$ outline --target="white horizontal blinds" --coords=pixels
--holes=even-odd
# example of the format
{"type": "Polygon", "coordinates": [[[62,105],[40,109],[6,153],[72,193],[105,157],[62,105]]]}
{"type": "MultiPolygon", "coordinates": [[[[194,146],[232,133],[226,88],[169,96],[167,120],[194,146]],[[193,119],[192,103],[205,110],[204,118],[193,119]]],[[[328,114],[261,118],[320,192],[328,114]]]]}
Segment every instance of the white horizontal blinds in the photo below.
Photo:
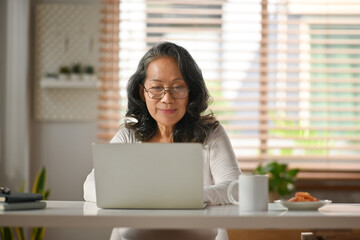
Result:
{"type": "Polygon", "coordinates": [[[101,10],[101,36],[100,61],[101,65],[100,70],[100,78],[101,82],[98,109],[99,107],[98,122],[98,137],[101,141],[108,142],[119,128],[120,114],[119,102],[122,99],[119,93],[120,88],[119,83],[120,78],[119,73],[119,0],[103,0],[101,10]]]}
{"type": "MultiPolygon", "coordinates": [[[[228,105],[227,112],[218,118],[228,123],[228,128],[241,165],[251,168],[256,166],[260,160],[280,160],[304,169],[325,171],[360,170],[360,104],[359,100],[360,86],[359,75],[360,51],[360,2],[350,1],[270,1],[248,2],[246,9],[252,9],[243,24],[248,24],[247,35],[254,34],[252,40],[243,38],[236,43],[248,49],[237,52],[238,55],[248,54],[248,58],[239,60],[238,77],[237,82],[242,86],[233,89],[237,92],[233,97],[225,99],[228,105]]],[[[234,38],[229,38],[230,43],[234,38]]]]}
{"type": "Polygon", "coordinates": [[[120,119],[126,109],[126,85],[127,81],[136,68],[139,60],[146,50],[157,42],[166,40],[175,42],[187,48],[201,67],[213,100],[211,107],[228,132],[242,169],[253,168],[261,161],[270,160],[280,160],[296,166],[313,170],[360,170],[360,67],[360,5],[359,1],[341,0],[286,1],[278,0],[160,0],[122,0],[120,3],[119,20],[113,19],[118,25],[120,30],[118,52],[119,50],[120,101],[113,106],[119,110],[120,119]]]}

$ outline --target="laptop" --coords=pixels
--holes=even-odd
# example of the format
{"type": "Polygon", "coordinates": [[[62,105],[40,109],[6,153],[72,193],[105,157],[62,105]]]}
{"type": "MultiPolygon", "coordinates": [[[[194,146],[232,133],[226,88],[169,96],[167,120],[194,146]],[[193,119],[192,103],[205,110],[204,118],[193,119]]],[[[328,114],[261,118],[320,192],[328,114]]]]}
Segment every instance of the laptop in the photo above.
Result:
{"type": "Polygon", "coordinates": [[[103,144],[96,144],[94,143],[92,147],[95,173],[95,185],[97,194],[97,207],[102,208],[145,209],[199,209],[205,207],[203,197],[203,174],[202,145],[198,143],[139,143],[125,144],[121,143],[103,144]]]}

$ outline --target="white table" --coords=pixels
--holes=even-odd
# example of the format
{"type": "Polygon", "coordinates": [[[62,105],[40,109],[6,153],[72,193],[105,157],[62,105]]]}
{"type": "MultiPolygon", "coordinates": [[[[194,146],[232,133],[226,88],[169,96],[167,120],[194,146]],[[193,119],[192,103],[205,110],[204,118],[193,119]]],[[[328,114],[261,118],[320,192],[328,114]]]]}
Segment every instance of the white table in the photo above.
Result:
{"type": "Polygon", "coordinates": [[[263,212],[239,212],[237,207],[232,205],[220,206],[209,206],[205,209],[197,210],[118,210],[98,209],[95,204],[78,201],[47,201],[47,208],[42,210],[10,211],[0,212],[0,226],[17,226],[32,227],[36,226],[51,227],[125,227],[159,229],[175,229],[214,228],[218,227],[232,229],[360,229],[360,204],[332,204],[324,206],[317,211],[287,211],[279,205],[273,203],[269,204],[269,211],[263,212]]]}

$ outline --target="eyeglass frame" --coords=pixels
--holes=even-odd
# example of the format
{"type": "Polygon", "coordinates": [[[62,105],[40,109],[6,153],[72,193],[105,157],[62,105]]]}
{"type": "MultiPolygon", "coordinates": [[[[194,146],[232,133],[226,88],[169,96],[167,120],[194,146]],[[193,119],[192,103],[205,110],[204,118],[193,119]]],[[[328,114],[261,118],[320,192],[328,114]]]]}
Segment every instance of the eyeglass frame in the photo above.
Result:
{"type": "MultiPolygon", "coordinates": [[[[172,97],[172,98],[177,99],[183,99],[187,97],[189,95],[190,89],[189,89],[185,87],[171,87],[167,89],[166,90],[163,86],[162,89],[163,89],[163,93],[162,97],[156,98],[151,97],[149,94],[149,90],[154,88],[155,87],[149,88],[145,88],[145,87],[143,84],[142,86],[149,97],[149,98],[154,99],[161,99],[165,96],[168,91],[172,97]],[[175,88],[182,88],[187,89],[187,95],[185,97],[179,98],[174,97],[171,91],[175,88]]],[[[157,86],[156,88],[158,88],[157,86]]]]}
{"type": "Polygon", "coordinates": [[[7,187],[0,187],[0,194],[2,194],[9,195],[11,192],[9,188],[7,187]]]}

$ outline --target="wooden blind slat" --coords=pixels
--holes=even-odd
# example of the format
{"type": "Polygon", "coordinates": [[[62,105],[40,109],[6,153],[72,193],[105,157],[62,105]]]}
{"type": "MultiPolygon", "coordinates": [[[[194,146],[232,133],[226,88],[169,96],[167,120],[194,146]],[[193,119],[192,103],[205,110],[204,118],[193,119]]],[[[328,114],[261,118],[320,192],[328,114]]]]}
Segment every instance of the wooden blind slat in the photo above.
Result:
{"type": "MultiPolygon", "coordinates": [[[[316,165],[317,161],[326,163],[331,162],[342,161],[346,163],[347,161],[351,161],[356,162],[359,160],[357,156],[350,156],[342,155],[342,157],[324,156],[311,155],[305,156],[298,156],[294,155],[290,156],[283,156],[277,155],[276,158],[278,160],[284,162],[294,163],[294,166],[296,162],[299,167],[303,166],[298,162],[304,161],[308,161],[308,165],[312,165],[311,161],[315,162],[316,165]]],[[[256,163],[258,163],[258,157],[253,157],[237,156],[237,158],[241,165],[241,162],[252,161],[256,163]]],[[[259,157],[263,160],[274,160],[275,156],[261,156],[259,157]]],[[[327,169],[325,168],[323,166],[323,169],[327,169]]],[[[345,165],[347,164],[342,163],[345,165]]],[[[341,166],[340,163],[339,166],[341,166]]]]}
{"type": "MultiPolygon", "coordinates": [[[[264,43],[271,44],[301,44],[299,43],[306,44],[323,44],[342,45],[346,44],[347,45],[360,45],[358,38],[354,40],[350,39],[336,39],[332,40],[332,39],[302,40],[285,40],[267,39],[264,43]]],[[[234,36],[231,40],[227,39],[219,38],[211,39],[204,37],[203,38],[199,37],[194,37],[198,41],[208,42],[223,43],[225,42],[230,43],[254,43],[252,39],[247,40],[240,36],[234,36]]],[[[135,37],[131,40],[137,41],[141,40],[147,43],[152,43],[160,41],[158,37],[148,37],[144,36],[143,38],[135,37]]],[[[181,37],[167,38],[168,41],[193,40],[194,36],[185,36],[181,37]]],[[[106,39],[102,38],[101,41],[106,43],[111,42],[118,42],[120,38],[116,37],[112,39],[106,39]]]]}
{"type": "MultiPolygon", "coordinates": [[[[297,117],[286,117],[278,118],[284,121],[299,121],[303,120],[314,121],[326,121],[330,123],[333,122],[340,122],[338,121],[347,122],[360,122],[360,116],[358,117],[336,117],[329,116],[325,117],[309,117],[305,118],[297,117]]],[[[276,117],[269,117],[271,116],[264,117],[248,116],[250,115],[244,116],[230,116],[222,115],[217,117],[218,120],[225,121],[232,121],[236,120],[240,121],[240,120],[244,121],[247,120],[254,120],[254,121],[259,119],[268,121],[276,119],[276,117]]]]}
{"type": "MultiPolygon", "coordinates": [[[[202,26],[203,25],[219,25],[224,24],[224,20],[220,19],[208,18],[197,18],[185,19],[173,18],[169,17],[165,18],[166,22],[164,20],[164,18],[158,18],[136,19],[135,23],[136,22],[140,23],[144,22],[148,24],[157,24],[161,25],[175,24],[173,25],[180,24],[194,24],[202,26]]],[[[322,19],[311,22],[310,20],[307,21],[308,23],[319,24],[347,25],[353,26],[357,26],[360,18],[356,18],[352,20],[348,19],[336,18],[338,19],[322,19]]],[[[237,20],[232,21],[234,24],[238,23],[255,24],[260,23],[276,25],[276,24],[289,25],[298,25],[303,23],[297,20],[289,20],[285,21],[279,20],[261,20],[263,21],[249,20],[243,21],[237,20]]],[[[107,23],[111,23],[118,24],[121,22],[134,22],[135,19],[125,17],[118,19],[102,19],[103,22],[107,23]]]]}
{"type": "MultiPolygon", "coordinates": [[[[350,83],[355,84],[359,82],[359,80],[352,78],[330,78],[332,77],[326,78],[308,78],[310,77],[302,78],[296,78],[288,77],[285,81],[288,83],[298,83],[302,82],[321,83],[350,83]]],[[[279,79],[270,77],[264,78],[246,77],[241,79],[242,81],[247,82],[254,82],[265,81],[269,83],[275,83],[279,81],[279,79]]],[[[234,76],[230,76],[225,78],[207,79],[209,83],[214,82],[236,81],[238,81],[240,77],[234,76]]]]}
{"type": "MultiPolygon", "coordinates": [[[[352,49],[352,50],[341,48],[337,48],[335,49],[316,49],[309,51],[311,50],[292,49],[288,49],[286,52],[289,54],[301,54],[299,53],[306,54],[339,54],[356,55],[360,54],[360,50],[358,49],[352,49]]],[[[257,54],[261,53],[268,54],[275,54],[279,52],[280,51],[272,49],[260,50],[256,51],[244,48],[240,45],[236,48],[231,49],[229,48],[224,48],[222,51],[218,50],[214,50],[214,52],[231,51],[234,53],[239,53],[237,54],[245,53],[249,54],[250,53],[257,54]]],[[[114,46],[112,47],[102,47],[99,51],[106,53],[117,53],[122,50],[133,51],[139,51],[139,48],[128,46],[130,47],[122,48],[118,46],[114,46]]],[[[204,52],[208,52],[208,50],[204,47],[198,46],[200,47],[193,51],[195,53],[204,52]]],[[[165,39],[158,39],[158,41],[167,40],[165,39]]],[[[143,51],[144,52],[148,49],[144,48],[143,51]]]]}
{"type": "Polygon", "coordinates": [[[251,101],[253,102],[261,100],[266,100],[269,102],[283,101],[292,102],[308,101],[313,103],[324,102],[330,103],[335,102],[349,103],[358,104],[360,103],[360,96],[359,98],[355,97],[354,98],[344,97],[338,96],[340,97],[289,97],[285,96],[281,97],[282,96],[276,97],[265,97],[261,98],[257,97],[234,97],[230,98],[228,97],[224,97],[216,96],[218,97],[213,97],[214,101],[214,102],[227,101],[231,100],[236,102],[251,101]]]}
{"type": "MultiPolygon", "coordinates": [[[[333,146],[325,146],[327,145],[321,146],[306,146],[294,145],[286,146],[282,145],[274,146],[267,146],[261,147],[263,146],[243,145],[244,144],[240,145],[234,144],[233,147],[240,150],[242,149],[246,149],[249,150],[262,148],[265,150],[270,151],[278,149],[287,149],[291,148],[293,150],[303,149],[306,150],[322,150],[324,151],[329,150],[333,148],[333,146]]],[[[348,150],[360,152],[360,147],[358,146],[340,146],[336,148],[339,150],[348,150]]],[[[306,139],[303,139],[303,142],[306,142],[306,139]]]]}
{"type": "Polygon", "coordinates": [[[287,140],[300,140],[317,141],[321,141],[342,140],[347,140],[351,141],[358,140],[358,136],[322,136],[324,137],[318,136],[309,136],[303,137],[294,135],[284,136],[263,135],[258,135],[260,134],[255,135],[243,134],[239,134],[229,133],[229,136],[233,139],[239,140],[243,140],[256,139],[254,140],[261,139],[266,139],[287,140]]]}
{"type": "MultiPolygon", "coordinates": [[[[99,111],[98,118],[102,125],[114,126],[114,121],[119,122],[113,114],[104,114],[103,111],[104,110],[103,106],[109,101],[117,101],[121,99],[119,91],[113,89],[115,85],[117,85],[120,78],[120,75],[116,67],[119,61],[118,54],[119,53],[113,50],[118,47],[119,42],[113,41],[109,42],[101,40],[100,57],[100,76],[99,78],[101,82],[100,87],[99,103],[98,107],[99,111]],[[108,84],[110,80],[113,87],[109,89],[103,86],[108,84]],[[111,51],[103,51],[106,49],[111,49],[111,51]]],[[[116,23],[119,19],[119,13],[120,11],[119,6],[120,0],[102,0],[102,7],[101,13],[103,17],[100,21],[102,25],[102,29],[100,32],[102,35],[102,39],[115,39],[115,37],[119,35],[119,27],[116,23]]],[[[98,138],[102,141],[108,142],[112,138],[113,132],[109,132],[105,129],[99,128],[98,138]]]]}
{"type": "Polygon", "coordinates": [[[326,107],[328,106],[320,107],[294,106],[280,106],[276,107],[268,106],[261,107],[251,106],[223,106],[221,107],[213,106],[210,108],[214,111],[232,111],[236,112],[247,111],[258,111],[262,110],[281,111],[289,111],[298,112],[302,110],[305,110],[311,112],[333,112],[344,113],[351,112],[356,113],[359,111],[359,107],[326,107]]]}

